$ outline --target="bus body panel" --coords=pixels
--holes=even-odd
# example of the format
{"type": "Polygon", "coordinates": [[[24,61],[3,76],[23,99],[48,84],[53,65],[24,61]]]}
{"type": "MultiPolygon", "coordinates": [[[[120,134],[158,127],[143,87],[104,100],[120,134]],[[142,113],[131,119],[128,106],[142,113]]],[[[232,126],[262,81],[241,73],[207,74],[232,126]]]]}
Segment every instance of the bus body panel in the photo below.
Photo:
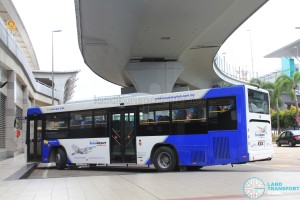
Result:
{"type": "Polygon", "coordinates": [[[271,120],[270,117],[262,114],[261,115],[253,114],[249,113],[247,118],[249,119],[247,136],[248,140],[248,144],[247,144],[249,155],[249,161],[261,160],[265,159],[272,158],[274,154],[272,146],[271,120]]]}
{"type": "Polygon", "coordinates": [[[43,162],[48,162],[47,158],[48,159],[51,148],[56,147],[63,147],[67,154],[69,164],[86,164],[84,163],[91,164],[110,164],[109,142],[109,138],[85,138],[83,139],[58,139],[44,140],[42,144],[43,146],[43,162]]]}
{"type": "MultiPolygon", "coordinates": [[[[137,164],[153,164],[150,160],[152,149],[155,144],[169,144],[175,148],[178,155],[178,164],[185,166],[203,166],[225,164],[231,163],[246,162],[248,161],[248,156],[245,158],[238,158],[237,151],[237,141],[236,139],[237,131],[214,131],[209,134],[177,135],[162,136],[150,137],[137,137],[137,144],[138,160],[137,164]]],[[[244,154],[248,155],[246,151],[244,154]]]]}
{"type": "MultiPolygon", "coordinates": [[[[254,112],[250,110],[251,105],[249,97],[250,90],[255,92],[256,91],[260,92],[262,90],[258,88],[250,88],[245,91],[247,104],[246,109],[246,119],[248,127],[247,128],[247,141],[248,141],[247,145],[249,156],[249,161],[253,161],[260,160],[270,159],[273,157],[274,153],[272,146],[271,120],[270,111],[267,115],[262,112],[263,111],[258,109],[259,112],[254,112]]],[[[269,95],[265,95],[268,99],[268,109],[270,106],[269,95]]],[[[260,101],[264,100],[262,96],[260,101]]]]}
{"type": "MultiPolygon", "coordinates": [[[[133,104],[122,105],[122,107],[150,105],[156,103],[171,102],[202,99],[206,104],[206,123],[208,124],[210,109],[207,102],[217,99],[234,97],[236,106],[232,112],[236,117],[236,128],[225,130],[211,130],[207,128],[207,132],[177,134],[172,132],[161,135],[141,136],[137,132],[135,137],[136,153],[136,164],[143,165],[151,164],[151,154],[156,144],[167,144],[174,147],[178,156],[178,164],[184,166],[204,166],[235,163],[244,163],[250,161],[261,160],[273,157],[271,130],[270,115],[266,114],[250,113],[248,105],[248,88],[259,91],[266,92],[262,90],[247,86],[236,86],[225,88],[217,88],[177,93],[155,95],[139,99],[131,98],[127,100],[133,104]]],[[[110,153],[110,137],[105,138],[63,139],[48,139],[42,141],[42,162],[49,162],[48,158],[51,148],[61,146],[65,149],[68,156],[68,163],[89,164],[111,164],[110,153]]],[[[32,108],[28,110],[28,115],[32,116],[37,114],[41,114],[67,112],[74,112],[82,110],[101,109],[111,109],[120,105],[119,102],[125,100],[119,99],[119,101],[108,104],[85,104],[77,108],[72,105],[62,105],[50,107],[36,108],[32,108]]],[[[223,123],[228,123],[225,117],[223,123]]],[[[172,120],[170,120],[170,131],[172,124],[172,120]]],[[[139,116],[137,112],[136,120],[139,116]]]]}
{"type": "MultiPolygon", "coordinates": [[[[246,112],[246,108],[245,86],[233,86],[235,87],[221,88],[216,88],[208,91],[204,98],[208,99],[213,98],[228,97],[232,96],[236,97],[236,110],[237,128],[236,130],[232,130],[208,131],[208,133],[212,139],[211,139],[210,143],[211,147],[211,151],[213,154],[213,140],[222,140],[216,138],[221,137],[225,137],[229,137],[230,141],[229,140],[230,148],[230,156],[231,158],[229,163],[243,163],[249,161],[249,157],[247,145],[247,134],[246,136],[247,131],[246,112]]],[[[227,159],[216,159],[214,163],[218,163],[223,162],[227,159]]],[[[210,156],[213,158],[213,155],[210,156]]]]}
{"type": "Polygon", "coordinates": [[[145,165],[151,163],[150,160],[152,150],[155,145],[160,143],[164,143],[166,139],[169,136],[150,136],[152,137],[144,136],[137,136],[136,139],[137,158],[137,164],[145,165]]]}
{"type": "Polygon", "coordinates": [[[178,160],[179,165],[188,166],[200,166],[215,165],[233,163],[237,163],[236,131],[228,131],[222,132],[216,131],[208,134],[182,135],[171,136],[167,137],[165,142],[173,145],[177,150],[179,161],[178,160]]]}

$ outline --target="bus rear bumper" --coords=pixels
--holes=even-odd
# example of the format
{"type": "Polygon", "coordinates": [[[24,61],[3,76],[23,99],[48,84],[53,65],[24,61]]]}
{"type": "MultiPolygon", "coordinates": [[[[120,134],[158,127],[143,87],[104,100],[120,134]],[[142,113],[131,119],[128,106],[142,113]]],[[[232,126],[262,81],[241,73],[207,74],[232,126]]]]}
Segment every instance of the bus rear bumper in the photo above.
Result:
{"type": "Polygon", "coordinates": [[[257,161],[271,160],[273,158],[274,154],[273,150],[269,149],[270,150],[265,150],[255,151],[249,152],[249,160],[250,162],[257,161]]]}

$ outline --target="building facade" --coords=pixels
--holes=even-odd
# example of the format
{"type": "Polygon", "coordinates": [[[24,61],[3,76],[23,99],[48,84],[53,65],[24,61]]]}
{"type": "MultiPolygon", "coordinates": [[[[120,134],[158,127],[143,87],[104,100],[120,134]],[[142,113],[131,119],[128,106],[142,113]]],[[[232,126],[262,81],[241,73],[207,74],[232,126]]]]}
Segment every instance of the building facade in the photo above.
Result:
{"type": "MultiPolygon", "coordinates": [[[[29,37],[23,24],[12,2],[10,1],[0,1],[0,83],[6,83],[0,90],[0,160],[3,159],[13,157],[26,151],[26,121],[24,120],[29,107],[34,107],[50,105],[52,104],[52,87],[36,79],[32,70],[39,71],[39,66],[31,43],[29,37]],[[13,21],[17,29],[9,30],[7,25],[8,21],[13,21]]],[[[64,74],[64,78],[63,80],[57,77],[57,82],[65,83],[64,87],[54,88],[54,94],[53,98],[56,105],[64,102],[64,90],[66,89],[70,90],[74,89],[74,81],[69,81],[76,79],[76,74],[80,71],[73,71],[71,72],[59,72],[54,74],[64,74]]],[[[51,78],[48,77],[49,81],[52,82],[51,78]]]]}

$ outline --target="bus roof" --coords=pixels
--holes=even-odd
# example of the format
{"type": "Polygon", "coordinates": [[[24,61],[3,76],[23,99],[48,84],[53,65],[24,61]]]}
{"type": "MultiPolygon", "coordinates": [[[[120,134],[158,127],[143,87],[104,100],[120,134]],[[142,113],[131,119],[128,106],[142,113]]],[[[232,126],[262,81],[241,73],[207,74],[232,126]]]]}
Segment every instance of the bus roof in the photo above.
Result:
{"type": "Polygon", "coordinates": [[[150,95],[143,95],[139,96],[131,95],[120,95],[108,97],[96,97],[90,101],[78,102],[74,102],[70,104],[65,104],[52,106],[48,106],[35,108],[29,108],[27,112],[28,116],[32,115],[36,115],[49,113],[66,112],[73,111],[88,110],[106,108],[125,106],[129,106],[149,104],[170,102],[183,101],[188,100],[192,100],[206,98],[206,94],[211,91],[211,92],[216,93],[214,96],[218,96],[216,94],[220,96],[226,96],[226,92],[229,96],[228,92],[232,92],[236,90],[241,91],[241,89],[246,87],[256,89],[258,89],[252,86],[239,85],[237,86],[218,88],[205,89],[188,91],[169,93],[150,95]]]}

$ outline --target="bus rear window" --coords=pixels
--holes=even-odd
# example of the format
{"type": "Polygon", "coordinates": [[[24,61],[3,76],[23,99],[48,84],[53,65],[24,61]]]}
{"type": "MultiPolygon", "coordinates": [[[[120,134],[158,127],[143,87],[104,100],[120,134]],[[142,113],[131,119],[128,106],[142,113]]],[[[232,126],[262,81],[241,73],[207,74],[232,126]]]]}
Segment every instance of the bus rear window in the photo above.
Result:
{"type": "Polygon", "coordinates": [[[268,95],[269,94],[258,91],[257,91],[250,89],[248,89],[248,97],[249,111],[252,113],[269,114],[269,100],[268,95]]]}

